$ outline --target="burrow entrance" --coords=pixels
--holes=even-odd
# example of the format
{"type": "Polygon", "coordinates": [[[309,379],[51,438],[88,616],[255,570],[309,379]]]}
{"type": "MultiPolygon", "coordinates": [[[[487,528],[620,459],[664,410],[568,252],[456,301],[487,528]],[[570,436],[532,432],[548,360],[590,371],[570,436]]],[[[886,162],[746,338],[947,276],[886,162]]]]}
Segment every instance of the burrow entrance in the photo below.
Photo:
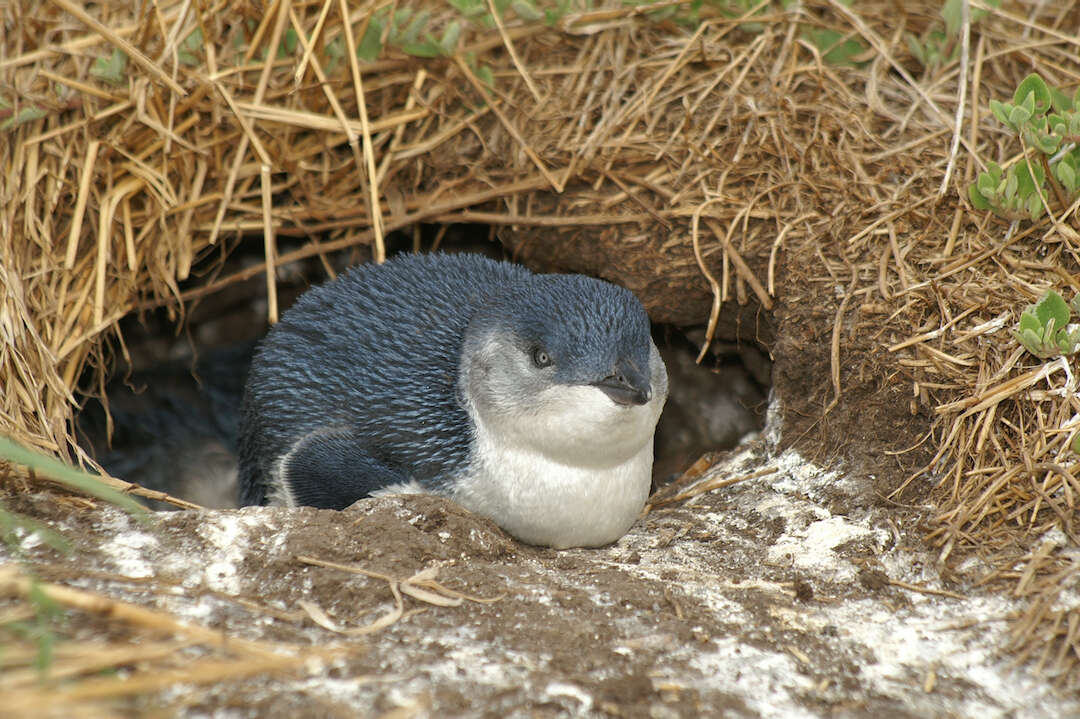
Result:
{"type": "MultiPolygon", "coordinates": [[[[147,307],[120,322],[122,341],[113,348],[110,378],[103,388],[86,387],[86,401],[75,422],[81,445],[113,476],[211,508],[235,507],[236,441],[244,383],[253,351],[268,328],[265,276],[259,274],[189,302],[187,316],[180,319],[161,308],[147,307]]],[[[763,427],[771,382],[771,362],[766,343],[732,334],[730,317],[726,317],[699,363],[700,349],[706,338],[706,327],[654,323],[654,336],[670,375],[670,396],[657,430],[653,479],[654,489],[670,484],[704,457],[707,462],[763,427]]],[[[414,251],[471,252],[513,261],[516,255],[500,242],[497,229],[486,225],[421,225],[409,231],[392,233],[387,239],[388,255],[414,251]]],[[[368,248],[357,248],[280,267],[276,273],[279,310],[284,312],[306,288],[323,282],[356,263],[370,261],[368,248]]],[[[234,240],[223,266],[217,254],[206,257],[204,265],[225,278],[264,258],[261,238],[234,240]]],[[[197,264],[185,292],[208,282],[197,264]]],[[[278,252],[286,252],[307,239],[283,240],[278,252]]],[[[542,272],[552,267],[532,267],[542,272]]]]}

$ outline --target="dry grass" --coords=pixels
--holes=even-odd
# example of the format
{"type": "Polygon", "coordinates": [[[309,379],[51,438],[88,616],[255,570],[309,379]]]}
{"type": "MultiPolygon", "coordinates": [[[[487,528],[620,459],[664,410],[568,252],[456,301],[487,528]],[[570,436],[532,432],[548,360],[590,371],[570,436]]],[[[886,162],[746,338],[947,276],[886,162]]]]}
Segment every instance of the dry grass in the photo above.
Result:
{"type": "MultiPolygon", "coordinates": [[[[1014,627],[1014,651],[1068,682],[1080,679],[1080,605],[1075,601],[1078,479],[1069,441],[1080,428],[1074,376],[1066,361],[1041,362],[1019,350],[1009,334],[1023,308],[1049,286],[1076,291],[1079,247],[1075,209],[1053,223],[1011,227],[966,207],[966,185],[987,160],[1007,160],[1019,150],[986,113],[989,98],[1007,98],[1024,74],[1036,69],[1053,84],[1072,89],[1080,80],[1080,11],[1065,3],[1007,4],[972,29],[965,59],[925,71],[909,56],[903,32],[921,34],[936,18],[937,2],[811,0],[792,12],[770,12],[751,28],[715,12],[690,30],[643,18],[637,8],[618,7],[567,16],[555,30],[509,17],[496,28],[468,27],[455,58],[423,61],[390,49],[375,63],[329,62],[324,47],[358,42],[377,3],[355,8],[343,24],[341,2],[277,2],[263,14],[253,5],[208,6],[178,2],[96,5],[88,18],[66,2],[5,5],[0,93],[20,122],[0,134],[0,381],[0,431],[59,455],[77,454],[67,426],[81,393],[100,392],[118,319],[139,307],[166,305],[182,318],[188,303],[266,269],[362,244],[381,257],[385,233],[420,222],[491,222],[520,255],[619,278],[640,294],[659,320],[718,324],[726,305],[783,302],[787,318],[809,323],[820,309],[828,366],[821,413],[856,411],[844,393],[859,377],[908,394],[913,422],[929,416],[921,444],[935,457],[912,481],[935,480],[939,515],[930,539],[940,546],[942,566],[976,552],[990,568],[984,581],[1031,602],[1014,627]],[[191,269],[245,232],[265,236],[266,264],[191,285],[191,269]],[[859,68],[831,64],[800,34],[803,27],[827,27],[860,39],[868,49],[859,68]],[[92,75],[92,66],[119,46],[132,57],[118,85],[92,75]],[[281,59],[273,52],[290,26],[312,40],[281,59]],[[198,27],[207,40],[189,65],[181,61],[180,44],[198,27]],[[277,256],[274,237],[287,234],[314,238],[298,251],[277,256]],[[479,78],[478,67],[491,68],[494,86],[479,78]]],[[[441,3],[427,2],[436,36],[455,14],[441,3]]],[[[275,274],[266,272],[272,315],[275,274]]]]}
{"type": "MultiPolygon", "coordinates": [[[[107,617],[109,638],[84,641],[71,639],[60,644],[46,672],[36,669],[37,652],[32,646],[6,646],[0,664],[3,669],[0,687],[5,697],[5,717],[106,717],[130,715],[129,699],[181,685],[207,685],[259,675],[297,674],[316,663],[331,661],[362,651],[364,646],[355,642],[343,646],[311,647],[277,642],[242,640],[202,626],[177,620],[173,615],[91,592],[50,583],[34,582],[13,564],[0,567],[0,596],[12,595],[28,599],[34,589],[62,608],[72,612],[107,617]],[[121,672],[122,680],[102,672],[121,672]]],[[[30,617],[3,616],[2,625],[30,617]]]]}

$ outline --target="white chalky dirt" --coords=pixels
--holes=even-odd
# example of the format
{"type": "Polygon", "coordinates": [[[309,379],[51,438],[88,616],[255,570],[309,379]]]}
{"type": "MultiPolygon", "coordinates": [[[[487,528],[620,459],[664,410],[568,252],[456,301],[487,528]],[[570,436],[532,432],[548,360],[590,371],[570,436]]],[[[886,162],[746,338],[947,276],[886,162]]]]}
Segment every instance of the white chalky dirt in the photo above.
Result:
{"type": "MultiPolygon", "coordinates": [[[[759,444],[737,452],[713,473],[734,477],[771,466],[777,473],[739,483],[691,502],[674,512],[655,511],[613,546],[598,550],[520,551],[500,564],[506,595],[496,606],[505,625],[495,633],[481,631],[480,606],[467,603],[456,609],[432,607],[366,639],[379,668],[352,679],[319,664],[306,676],[279,679],[265,691],[302,695],[327,706],[347,707],[361,715],[397,707],[410,716],[440,716],[438,691],[449,690],[475,703],[454,715],[531,716],[537,707],[546,707],[544,716],[610,716],[614,710],[598,689],[601,683],[637,671],[651,686],[626,715],[656,717],[685,715],[670,699],[692,693],[702,716],[790,719],[819,716],[1031,718],[1080,716],[1077,697],[1056,693],[1052,679],[1012,665],[1000,651],[1006,638],[1006,617],[1021,606],[1007,597],[961,588],[964,600],[894,588],[868,592],[858,584],[860,567],[851,557],[869,558],[889,578],[941,590],[932,553],[909,536],[903,543],[882,508],[862,508],[841,516],[828,509],[838,493],[857,496],[859,481],[816,467],[791,451],[765,460],[759,444]],[[579,673],[559,670],[560,646],[521,648],[512,638],[544,628],[528,626],[523,609],[557,618],[574,611],[580,651],[608,658],[579,673]],[[666,588],[671,603],[644,610],[605,583],[603,572],[612,572],[645,586],[666,588]],[[796,601],[794,583],[778,577],[778,570],[795,574],[813,585],[813,599],[796,601]],[[682,635],[667,628],[675,605],[695,613],[682,635]]],[[[262,591],[249,567],[289,555],[290,510],[279,507],[204,513],[196,537],[164,549],[159,538],[113,509],[102,513],[108,539],[98,547],[99,569],[141,579],[159,572],[181,580],[182,590],[152,600],[188,621],[205,623],[224,602],[198,589],[257,598],[262,591]]],[[[416,520],[405,500],[385,497],[371,506],[416,520]]],[[[340,613],[365,592],[355,589],[359,580],[343,577],[340,613]]],[[[262,616],[241,627],[246,636],[256,636],[274,621],[262,616]]],[[[312,643],[327,642],[327,634],[308,623],[298,630],[312,643]]],[[[382,600],[363,608],[368,622],[392,607],[382,600]]],[[[189,712],[187,716],[244,716],[225,708],[189,712]]],[[[959,568],[977,578],[978,562],[967,562],[959,568]]],[[[443,530],[431,533],[440,543],[453,539],[443,530]]],[[[482,540],[488,530],[482,527],[466,532],[482,540]]],[[[180,515],[161,515],[166,529],[180,515]]],[[[38,545],[27,539],[26,551],[32,555],[38,545]]],[[[297,590],[311,579],[296,578],[297,590]]],[[[1077,602],[1075,591],[1061,601],[1077,602]]]]}

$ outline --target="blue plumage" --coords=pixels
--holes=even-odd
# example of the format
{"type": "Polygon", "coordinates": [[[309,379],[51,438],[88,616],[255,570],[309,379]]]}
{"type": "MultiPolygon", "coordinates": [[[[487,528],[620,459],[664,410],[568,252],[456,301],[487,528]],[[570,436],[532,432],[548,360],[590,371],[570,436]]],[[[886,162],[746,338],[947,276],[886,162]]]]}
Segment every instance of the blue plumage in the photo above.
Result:
{"type": "MultiPolygon", "coordinates": [[[[612,284],[577,275],[536,275],[517,265],[470,255],[402,255],[381,265],[362,265],[303,295],[264,339],[254,358],[245,393],[240,441],[240,503],[263,504],[283,494],[289,502],[339,509],[384,487],[415,482],[423,490],[454,496],[458,484],[479,472],[477,418],[493,403],[516,422],[541,417],[543,392],[559,387],[598,387],[612,398],[611,407],[643,405],[654,396],[650,382],[656,374],[647,316],[633,294],[612,284]]],[[[651,465],[651,426],[648,438],[651,465]]]]}

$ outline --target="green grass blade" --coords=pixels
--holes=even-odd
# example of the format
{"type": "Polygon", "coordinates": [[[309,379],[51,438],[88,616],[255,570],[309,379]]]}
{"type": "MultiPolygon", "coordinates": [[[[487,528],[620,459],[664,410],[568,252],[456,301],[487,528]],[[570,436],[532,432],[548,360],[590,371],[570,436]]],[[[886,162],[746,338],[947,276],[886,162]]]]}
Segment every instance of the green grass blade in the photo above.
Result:
{"type": "Polygon", "coordinates": [[[144,506],[133,498],[106,485],[96,476],[71,467],[52,457],[27,449],[16,443],[8,437],[0,436],[0,458],[25,466],[38,473],[85,493],[116,505],[131,513],[141,521],[147,521],[150,515],[144,506]]]}

